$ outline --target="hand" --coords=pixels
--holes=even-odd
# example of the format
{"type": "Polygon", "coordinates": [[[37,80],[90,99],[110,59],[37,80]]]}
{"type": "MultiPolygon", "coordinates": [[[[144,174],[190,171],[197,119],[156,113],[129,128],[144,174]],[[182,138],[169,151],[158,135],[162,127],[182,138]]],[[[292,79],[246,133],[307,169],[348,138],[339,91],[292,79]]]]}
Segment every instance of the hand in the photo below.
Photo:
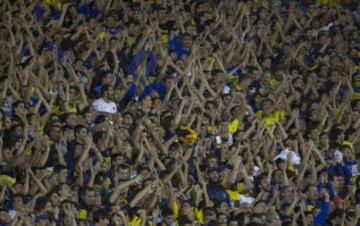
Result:
{"type": "Polygon", "coordinates": [[[330,197],[329,193],[326,189],[322,189],[321,192],[321,194],[324,198],[326,202],[329,202],[330,201],[330,197]]]}
{"type": "Polygon", "coordinates": [[[137,176],[137,177],[133,179],[133,183],[136,184],[141,184],[143,180],[143,177],[140,175],[137,176]]]}
{"type": "Polygon", "coordinates": [[[231,163],[235,166],[239,166],[242,162],[242,157],[241,156],[237,156],[231,160],[230,159],[230,163],[231,163]]]}
{"type": "Polygon", "coordinates": [[[89,133],[86,138],[85,143],[90,146],[91,144],[92,146],[93,139],[92,135],[93,134],[89,133]]]}
{"type": "Polygon", "coordinates": [[[92,165],[91,163],[90,169],[91,173],[96,175],[100,170],[101,168],[101,164],[102,163],[98,162],[94,165],[96,166],[92,166],[92,165]]]}
{"type": "Polygon", "coordinates": [[[69,203],[65,203],[63,208],[64,212],[67,217],[75,217],[75,214],[73,206],[69,203]]]}
{"type": "Polygon", "coordinates": [[[267,169],[269,172],[273,172],[274,170],[274,168],[272,164],[270,163],[267,164],[267,169]]]}

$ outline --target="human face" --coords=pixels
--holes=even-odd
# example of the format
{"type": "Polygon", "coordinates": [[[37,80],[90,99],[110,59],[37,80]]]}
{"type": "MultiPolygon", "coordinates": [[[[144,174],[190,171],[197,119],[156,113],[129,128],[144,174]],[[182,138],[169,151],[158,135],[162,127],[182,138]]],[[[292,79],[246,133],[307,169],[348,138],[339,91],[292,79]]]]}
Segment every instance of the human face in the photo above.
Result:
{"type": "Polygon", "coordinates": [[[210,160],[209,158],[208,165],[209,163],[209,168],[216,169],[218,166],[218,162],[216,158],[211,158],[210,160]]]}
{"type": "Polygon", "coordinates": [[[25,107],[24,103],[19,103],[21,104],[18,104],[15,110],[16,114],[23,114],[25,111],[25,107]]]}
{"type": "Polygon", "coordinates": [[[84,128],[81,129],[81,130],[76,133],[76,138],[80,141],[84,141],[87,135],[87,130],[84,128]]]}
{"type": "Polygon", "coordinates": [[[352,159],[353,155],[352,151],[350,147],[345,147],[347,148],[343,148],[342,153],[343,151],[343,158],[346,160],[352,159]]]}
{"type": "Polygon", "coordinates": [[[322,145],[327,145],[329,142],[329,138],[327,134],[322,134],[320,137],[320,141],[322,145]]]}
{"type": "Polygon", "coordinates": [[[54,206],[60,206],[60,198],[58,194],[57,193],[53,193],[50,198],[51,203],[47,203],[50,204],[50,206],[50,208],[52,204],[52,206],[56,207],[54,206]]]}
{"type": "Polygon", "coordinates": [[[301,78],[297,78],[294,82],[294,88],[299,89],[299,90],[304,88],[304,83],[302,79],[301,78]]]}
{"type": "Polygon", "coordinates": [[[211,173],[210,171],[209,177],[211,182],[217,183],[219,180],[219,173],[216,171],[212,171],[211,173]]]}
{"type": "Polygon", "coordinates": [[[100,220],[97,225],[100,226],[108,226],[110,222],[109,223],[109,219],[105,218],[104,218],[100,220]]]}
{"type": "Polygon", "coordinates": [[[57,126],[53,126],[52,128],[51,126],[50,132],[49,136],[50,135],[51,140],[56,141],[58,141],[61,137],[61,128],[57,126]]]}
{"type": "Polygon", "coordinates": [[[128,168],[121,168],[121,166],[118,170],[118,177],[120,180],[124,180],[128,179],[130,171],[128,168]]]}
{"type": "Polygon", "coordinates": [[[281,226],[282,224],[282,222],[279,215],[277,213],[273,213],[270,219],[270,223],[271,221],[270,225],[273,226],[281,226]]]}
{"type": "Polygon", "coordinates": [[[3,152],[3,156],[5,161],[10,162],[13,160],[14,156],[13,151],[9,149],[4,149],[3,152]]]}
{"type": "Polygon", "coordinates": [[[171,226],[174,225],[175,221],[175,217],[172,215],[168,215],[170,216],[166,216],[164,220],[166,224],[171,226]]]}
{"type": "Polygon", "coordinates": [[[224,214],[220,214],[218,217],[218,223],[221,225],[227,225],[227,216],[224,214]]]}
{"type": "Polygon", "coordinates": [[[66,183],[67,179],[67,169],[62,169],[64,170],[61,170],[58,176],[58,181],[61,183],[66,183]]]}
{"type": "Polygon", "coordinates": [[[185,36],[182,41],[183,47],[187,49],[190,49],[192,45],[192,40],[191,36],[185,36]]]}
{"type": "Polygon", "coordinates": [[[335,178],[334,176],[334,182],[333,180],[334,188],[341,190],[342,188],[343,190],[344,184],[344,177],[340,176],[336,176],[335,178]]]}
{"type": "Polygon", "coordinates": [[[190,204],[186,202],[185,204],[184,202],[183,208],[185,215],[193,214],[194,208],[194,207],[190,205],[190,204]]]}
{"type": "Polygon", "coordinates": [[[111,99],[113,99],[114,91],[112,87],[109,87],[107,90],[106,94],[106,98],[111,99]]]}
{"type": "Polygon", "coordinates": [[[238,222],[236,221],[232,221],[228,222],[229,226],[239,226],[238,222]]]}
{"type": "Polygon", "coordinates": [[[83,199],[85,203],[85,204],[90,205],[94,205],[95,201],[95,192],[93,191],[86,191],[84,197],[84,199],[83,199]]]}
{"type": "Polygon", "coordinates": [[[128,126],[132,125],[133,123],[133,119],[131,115],[130,114],[126,114],[124,117],[124,124],[128,126]]]}
{"type": "Polygon", "coordinates": [[[307,197],[311,200],[316,200],[318,198],[318,194],[316,186],[310,186],[308,189],[307,193],[307,197]]]}
{"type": "Polygon", "coordinates": [[[120,128],[118,132],[119,136],[120,139],[124,141],[125,140],[129,137],[129,133],[126,128],[120,128]]]}
{"type": "Polygon", "coordinates": [[[259,203],[255,205],[253,211],[254,213],[263,214],[266,212],[266,206],[264,202],[259,202],[259,203]]]}
{"type": "Polygon", "coordinates": [[[67,117],[66,122],[69,126],[74,127],[78,124],[78,116],[75,114],[71,114],[67,117]]]}
{"type": "Polygon", "coordinates": [[[293,200],[294,196],[294,191],[293,187],[289,186],[290,187],[286,187],[283,193],[283,198],[284,196],[285,201],[290,202],[293,200]]]}
{"type": "Polygon", "coordinates": [[[11,222],[11,218],[9,214],[5,211],[1,211],[0,214],[0,221],[6,224],[9,224],[11,222]]]}
{"type": "Polygon", "coordinates": [[[15,210],[19,210],[23,207],[24,203],[23,204],[23,199],[19,197],[15,197],[13,201],[13,207],[15,210]]]}
{"type": "Polygon", "coordinates": [[[272,102],[270,101],[265,101],[263,104],[263,111],[267,113],[271,111],[272,107],[272,102]]]}
{"type": "Polygon", "coordinates": [[[61,189],[59,191],[60,196],[63,197],[68,197],[71,192],[71,190],[68,184],[63,184],[61,187],[61,189]]]}
{"type": "Polygon", "coordinates": [[[226,214],[230,211],[230,208],[226,202],[222,202],[217,210],[219,213],[226,214]]]}
{"type": "Polygon", "coordinates": [[[152,101],[150,96],[145,96],[142,101],[141,104],[142,109],[145,110],[149,110],[147,109],[151,108],[152,104],[152,101]]]}

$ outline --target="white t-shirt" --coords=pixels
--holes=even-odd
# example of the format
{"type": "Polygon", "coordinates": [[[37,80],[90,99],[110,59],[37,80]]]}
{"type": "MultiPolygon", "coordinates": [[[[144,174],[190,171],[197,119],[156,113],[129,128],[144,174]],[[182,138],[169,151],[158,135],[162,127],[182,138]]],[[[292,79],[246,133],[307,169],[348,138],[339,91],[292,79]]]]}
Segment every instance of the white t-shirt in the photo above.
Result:
{"type": "Polygon", "coordinates": [[[353,165],[352,166],[352,170],[351,168],[352,172],[352,176],[359,176],[360,174],[359,168],[357,164],[353,165]]]}
{"type": "Polygon", "coordinates": [[[93,102],[94,109],[95,108],[98,112],[107,113],[113,114],[117,112],[117,107],[115,102],[111,101],[106,102],[103,98],[100,98],[96,100],[93,102]]]}

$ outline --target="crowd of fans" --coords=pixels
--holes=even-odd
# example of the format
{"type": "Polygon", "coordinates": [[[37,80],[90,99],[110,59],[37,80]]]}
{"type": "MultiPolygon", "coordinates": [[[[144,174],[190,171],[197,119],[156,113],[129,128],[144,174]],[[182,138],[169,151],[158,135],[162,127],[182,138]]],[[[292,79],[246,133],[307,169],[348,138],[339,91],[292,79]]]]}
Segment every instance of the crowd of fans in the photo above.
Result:
{"type": "Polygon", "coordinates": [[[247,0],[77,0],[0,0],[0,7],[0,204],[0,225],[78,226],[83,225],[105,226],[110,225],[141,226],[145,225],[178,226],[202,225],[239,226],[319,225],[323,226],[358,225],[360,214],[360,69],[360,5],[358,0],[247,0]]]}

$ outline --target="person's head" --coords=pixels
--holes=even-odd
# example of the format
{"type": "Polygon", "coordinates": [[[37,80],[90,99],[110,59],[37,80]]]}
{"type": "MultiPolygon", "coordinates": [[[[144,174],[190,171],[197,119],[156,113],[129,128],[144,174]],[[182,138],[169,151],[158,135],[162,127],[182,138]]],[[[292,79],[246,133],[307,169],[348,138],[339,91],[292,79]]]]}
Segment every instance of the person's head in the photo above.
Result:
{"type": "Polygon", "coordinates": [[[58,191],[56,188],[50,195],[49,197],[50,201],[49,203],[54,207],[56,207],[60,206],[61,202],[60,197],[58,193],[58,191]]]}
{"type": "Polygon", "coordinates": [[[266,221],[266,215],[264,214],[259,214],[253,213],[251,216],[251,221],[246,225],[252,226],[256,225],[257,226],[264,225],[264,224],[266,221]]]}
{"type": "Polygon", "coordinates": [[[290,203],[291,203],[294,197],[294,195],[295,191],[293,186],[287,186],[285,187],[284,188],[282,194],[283,199],[287,202],[290,203]]]}
{"type": "Polygon", "coordinates": [[[101,97],[105,99],[111,100],[113,97],[113,87],[110,85],[106,84],[102,86],[101,89],[101,97]]]}
{"type": "Polygon", "coordinates": [[[347,145],[344,145],[341,147],[341,151],[343,155],[343,159],[346,160],[347,160],[353,159],[353,151],[351,147],[347,145]]]}
{"type": "Polygon", "coordinates": [[[144,96],[143,96],[141,100],[141,109],[146,112],[148,112],[151,108],[152,104],[152,100],[150,96],[148,95],[144,96]]]}
{"type": "Polygon", "coordinates": [[[14,209],[16,210],[20,210],[24,207],[25,203],[25,197],[21,194],[16,194],[13,196],[13,200],[12,204],[14,209]]]}
{"type": "Polygon", "coordinates": [[[164,208],[162,211],[162,215],[164,219],[164,223],[167,225],[173,225],[175,222],[175,217],[173,213],[172,209],[168,208],[164,208]]]}
{"type": "Polygon", "coordinates": [[[326,146],[329,145],[329,137],[327,133],[321,133],[320,136],[320,143],[322,146],[326,146]]]}
{"type": "Polygon", "coordinates": [[[58,193],[61,198],[64,199],[68,197],[70,197],[72,191],[70,187],[67,183],[62,183],[64,184],[59,184],[58,187],[58,193]]]}
{"type": "Polygon", "coordinates": [[[79,125],[75,127],[75,137],[77,141],[77,142],[81,143],[85,143],[85,140],[88,135],[89,131],[88,130],[85,126],[81,125],[79,125]]]}
{"type": "Polygon", "coordinates": [[[284,176],[282,170],[280,169],[276,169],[273,174],[274,182],[276,184],[282,184],[284,180],[284,176]]]}
{"type": "Polygon", "coordinates": [[[332,185],[335,190],[342,190],[344,188],[345,182],[344,176],[341,172],[337,172],[335,175],[331,175],[330,177],[330,181],[332,185]]]}
{"type": "Polygon", "coordinates": [[[11,223],[11,218],[10,214],[5,210],[6,209],[0,208],[0,222],[1,224],[5,224],[6,225],[11,223]]]}
{"type": "Polygon", "coordinates": [[[209,169],[217,169],[218,167],[218,158],[214,155],[210,155],[208,158],[207,162],[209,169]]]}
{"type": "Polygon", "coordinates": [[[346,221],[347,223],[356,222],[357,218],[356,219],[357,214],[355,209],[353,208],[350,208],[346,209],[346,221]]]}
{"type": "Polygon", "coordinates": [[[258,201],[257,203],[255,203],[252,211],[254,212],[252,213],[262,214],[266,213],[267,207],[266,208],[266,203],[263,201],[262,200],[258,201]]]}
{"type": "Polygon", "coordinates": [[[216,212],[213,210],[209,208],[210,209],[205,210],[204,213],[204,217],[205,225],[208,225],[206,224],[212,221],[215,221],[217,217],[216,212]]]}
{"type": "Polygon", "coordinates": [[[79,118],[77,114],[73,113],[67,113],[65,116],[65,121],[67,126],[69,126],[73,128],[77,126],[79,123],[79,118]]]}
{"type": "Polygon", "coordinates": [[[187,33],[183,35],[182,42],[182,46],[186,49],[191,49],[191,48],[193,44],[193,40],[192,36],[188,33],[187,33]]]}
{"type": "Polygon", "coordinates": [[[95,118],[95,114],[94,113],[90,107],[87,108],[86,107],[82,113],[84,120],[87,125],[91,125],[93,122],[95,118]]]}
{"type": "Polygon", "coordinates": [[[216,205],[216,209],[217,213],[226,214],[228,214],[230,210],[230,208],[227,202],[223,201],[224,202],[221,202],[217,204],[216,205]]]}
{"type": "Polygon", "coordinates": [[[134,123],[134,119],[131,113],[130,112],[126,112],[125,114],[124,112],[123,118],[123,122],[125,126],[129,127],[134,123]]]}
{"type": "Polygon", "coordinates": [[[306,192],[307,199],[312,200],[316,200],[318,197],[318,193],[317,186],[314,184],[309,184],[305,189],[305,194],[306,192]]]}
{"type": "Polygon", "coordinates": [[[68,174],[66,166],[62,165],[56,165],[54,168],[54,174],[56,175],[58,183],[65,183],[67,182],[67,178],[68,174]]]}
{"type": "Polygon", "coordinates": [[[213,169],[208,172],[209,181],[213,183],[218,183],[219,181],[219,174],[217,170],[215,169],[213,169]]]}
{"type": "Polygon", "coordinates": [[[143,177],[145,181],[147,179],[151,176],[151,172],[152,173],[150,168],[147,166],[143,166],[141,167],[140,167],[139,171],[139,175],[141,175],[142,179],[143,177]]]}
{"type": "Polygon", "coordinates": [[[23,101],[19,100],[20,101],[16,101],[13,105],[13,111],[15,114],[16,115],[22,115],[26,112],[25,105],[23,101]]]}
{"type": "Polygon", "coordinates": [[[172,144],[171,144],[169,148],[169,157],[176,159],[181,157],[184,150],[183,146],[180,142],[176,142],[172,144]]]}
{"type": "Polygon", "coordinates": [[[130,166],[126,164],[122,164],[118,166],[117,171],[117,175],[119,180],[122,181],[127,180],[129,178],[130,174],[130,166]]]}
{"type": "Polygon", "coordinates": [[[226,214],[222,213],[217,216],[217,221],[219,226],[228,226],[228,218],[226,214]]]}
{"type": "Polygon", "coordinates": [[[3,150],[3,156],[2,156],[4,161],[9,162],[9,163],[13,161],[14,159],[14,150],[11,149],[7,147],[4,147],[3,150]]]}
{"type": "Polygon", "coordinates": [[[270,100],[270,99],[266,99],[262,101],[262,109],[263,113],[267,114],[271,112],[272,112],[274,104],[273,101],[270,100]]]}
{"type": "Polygon", "coordinates": [[[35,203],[34,210],[36,213],[45,214],[50,213],[52,210],[52,206],[50,201],[48,197],[49,196],[43,196],[38,198],[35,203]]]}
{"type": "Polygon", "coordinates": [[[345,214],[345,213],[344,209],[337,208],[335,209],[330,213],[328,218],[329,222],[331,222],[332,225],[341,225],[342,220],[345,214]]]}
{"type": "Polygon", "coordinates": [[[331,130],[329,136],[330,140],[334,143],[341,144],[342,140],[343,142],[344,137],[344,133],[343,129],[339,128],[340,127],[335,127],[335,128],[331,130]]]}
{"type": "Polygon", "coordinates": [[[194,204],[193,200],[187,200],[183,202],[182,207],[183,214],[186,216],[193,214],[195,207],[195,202],[194,204]]]}
{"type": "Polygon", "coordinates": [[[61,130],[60,123],[52,123],[54,124],[50,125],[49,130],[49,137],[51,140],[56,142],[60,140],[61,138],[61,132],[62,132],[61,130]]]}
{"type": "Polygon", "coordinates": [[[235,217],[230,217],[227,222],[229,226],[240,226],[239,220],[235,217]]]}
{"type": "Polygon", "coordinates": [[[186,216],[180,216],[178,219],[178,224],[181,226],[192,226],[194,225],[194,221],[190,219],[186,216]]]}
{"type": "Polygon", "coordinates": [[[45,226],[49,225],[50,221],[50,216],[47,214],[39,214],[41,215],[37,215],[35,218],[35,226],[45,226]]]}
{"type": "Polygon", "coordinates": [[[109,221],[110,215],[109,217],[108,211],[105,210],[105,209],[102,209],[95,211],[93,215],[93,219],[94,219],[95,226],[107,226],[109,225],[109,221]]]}
{"type": "Polygon", "coordinates": [[[286,170],[287,165],[286,160],[282,159],[283,158],[280,158],[276,159],[275,163],[278,169],[282,170],[286,170]]]}
{"type": "Polygon", "coordinates": [[[93,189],[88,187],[84,188],[79,190],[80,194],[79,194],[81,199],[84,203],[85,205],[90,206],[94,206],[95,202],[95,193],[93,189]]]}
{"type": "Polygon", "coordinates": [[[267,217],[266,219],[270,226],[281,226],[282,224],[282,222],[278,213],[274,211],[275,212],[272,212],[268,213],[267,217]]]}
{"type": "Polygon", "coordinates": [[[79,97],[80,89],[77,87],[79,86],[70,86],[69,89],[69,97],[71,101],[77,101],[75,100],[79,97]]]}

